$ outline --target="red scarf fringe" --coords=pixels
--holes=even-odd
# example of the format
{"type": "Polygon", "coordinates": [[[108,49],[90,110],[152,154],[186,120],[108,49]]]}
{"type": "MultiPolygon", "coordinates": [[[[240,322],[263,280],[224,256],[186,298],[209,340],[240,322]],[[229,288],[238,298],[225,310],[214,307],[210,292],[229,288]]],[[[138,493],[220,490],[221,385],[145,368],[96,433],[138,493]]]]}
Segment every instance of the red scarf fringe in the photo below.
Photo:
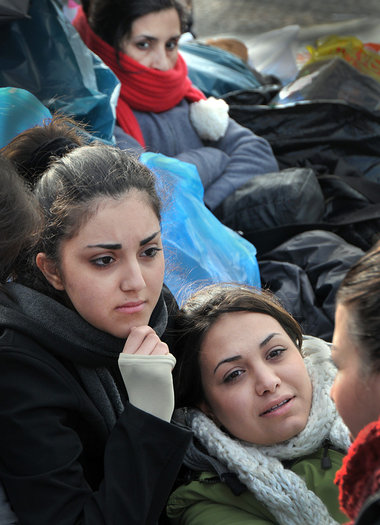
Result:
{"type": "Polygon", "coordinates": [[[351,519],[353,524],[360,510],[368,497],[380,489],[380,464],[379,460],[380,450],[380,420],[368,424],[363,430],[362,428],[343,460],[342,467],[336,472],[335,482],[339,487],[339,500],[342,511],[351,519]]]}

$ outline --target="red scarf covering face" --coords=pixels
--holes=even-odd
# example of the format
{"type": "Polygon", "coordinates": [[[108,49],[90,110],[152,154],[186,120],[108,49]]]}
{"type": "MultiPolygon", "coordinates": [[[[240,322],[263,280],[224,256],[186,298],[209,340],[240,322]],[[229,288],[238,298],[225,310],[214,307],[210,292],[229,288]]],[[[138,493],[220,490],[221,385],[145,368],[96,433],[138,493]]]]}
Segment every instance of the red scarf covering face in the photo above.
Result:
{"type": "Polygon", "coordinates": [[[195,102],[206,98],[202,92],[193,86],[187,74],[187,67],[183,58],[179,53],[175,67],[167,71],[162,71],[144,66],[122,52],[119,53],[119,62],[118,64],[115,49],[104,41],[93,32],[81,7],[80,6],[73,23],[87,47],[100,57],[103,61],[115,74],[121,82],[121,90],[116,111],[118,122],[124,131],[135,138],[141,145],[145,146],[145,142],[139,125],[132,109],[143,111],[159,113],[173,108],[184,98],[190,102],[195,102]]]}
{"type": "Polygon", "coordinates": [[[350,525],[353,524],[366,500],[370,496],[380,489],[380,420],[369,424],[361,430],[355,440],[350,447],[348,453],[343,459],[342,467],[336,472],[335,482],[339,487],[339,500],[342,511],[351,519],[350,525]]]}

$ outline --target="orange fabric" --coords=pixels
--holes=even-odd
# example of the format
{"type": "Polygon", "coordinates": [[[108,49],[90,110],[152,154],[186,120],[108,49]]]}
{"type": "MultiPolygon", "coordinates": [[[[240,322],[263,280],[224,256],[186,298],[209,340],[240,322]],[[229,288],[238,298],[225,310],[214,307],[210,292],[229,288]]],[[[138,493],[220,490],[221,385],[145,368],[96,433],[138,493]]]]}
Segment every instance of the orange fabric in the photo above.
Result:
{"type": "Polygon", "coordinates": [[[378,54],[379,48],[375,49],[376,45],[371,43],[365,44],[356,37],[350,37],[332,35],[318,39],[315,47],[311,46],[307,46],[310,56],[308,64],[320,60],[324,60],[331,59],[335,57],[339,57],[345,60],[359,71],[370,76],[380,82],[380,55],[378,54]]]}

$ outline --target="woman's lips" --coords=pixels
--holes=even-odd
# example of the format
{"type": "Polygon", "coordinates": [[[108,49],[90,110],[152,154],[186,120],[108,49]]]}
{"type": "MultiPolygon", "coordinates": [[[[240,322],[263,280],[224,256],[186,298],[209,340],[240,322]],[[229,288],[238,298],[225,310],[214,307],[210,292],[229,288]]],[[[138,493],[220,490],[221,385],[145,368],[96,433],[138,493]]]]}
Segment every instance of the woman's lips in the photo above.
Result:
{"type": "Polygon", "coordinates": [[[296,397],[294,396],[292,397],[288,397],[284,399],[274,402],[273,404],[260,414],[260,416],[269,416],[272,414],[276,415],[280,415],[287,411],[290,407],[290,405],[294,399],[296,397]]]}
{"type": "Polygon", "coordinates": [[[137,313],[143,310],[143,309],[145,305],[145,301],[137,301],[135,302],[129,302],[117,307],[116,310],[119,312],[129,314],[137,313]]]}

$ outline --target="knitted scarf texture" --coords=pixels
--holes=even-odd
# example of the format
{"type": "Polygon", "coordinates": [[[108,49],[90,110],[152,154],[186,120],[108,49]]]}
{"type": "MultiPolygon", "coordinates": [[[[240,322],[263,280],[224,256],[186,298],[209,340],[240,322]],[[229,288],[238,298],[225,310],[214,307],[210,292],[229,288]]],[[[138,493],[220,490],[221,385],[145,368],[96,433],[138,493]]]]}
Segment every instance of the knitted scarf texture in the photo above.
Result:
{"type": "Polygon", "coordinates": [[[306,427],[295,437],[285,442],[270,446],[254,445],[250,443],[233,439],[221,430],[206,416],[198,410],[190,410],[187,418],[195,435],[206,448],[210,454],[226,465],[255,496],[263,504],[269,509],[280,525],[332,525],[337,523],[329,514],[323,502],[306,485],[300,477],[282,465],[281,461],[298,458],[313,452],[320,448],[325,440],[329,439],[334,446],[345,451],[349,446],[349,435],[348,430],[337,413],[329,394],[336,371],[330,359],[330,349],[327,343],[315,338],[308,337],[304,339],[303,352],[307,369],[313,385],[312,407],[306,427]]]}
{"type": "Polygon", "coordinates": [[[195,102],[206,98],[204,94],[192,84],[187,74],[187,66],[182,56],[179,53],[175,67],[167,71],[162,71],[146,67],[120,51],[119,56],[117,56],[114,48],[104,41],[93,32],[81,7],[80,6],[73,23],[85,44],[107,64],[121,82],[121,90],[117,108],[117,120],[124,131],[135,138],[141,145],[145,146],[143,135],[132,109],[157,113],[169,110],[178,104],[184,98],[190,102],[195,102]]]}
{"type": "MultiPolygon", "coordinates": [[[[32,289],[17,283],[7,283],[6,288],[7,293],[11,300],[0,304],[0,327],[6,326],[33,338],[59,358],[64,359],[72,363],[81,379],[83,387],[102,415],[108,431],[112,429],[123,409],[126,399],[116,384],[112,371],[118,369],[117,361],[120,353],[123,349],[125,341],[95,328],[84,320],[77,312],[68,308],[49,297],[32,289]]],[[[168,316],[162,293],[151,317],[149,324],[160,337],[166,328],[168,316]]]]}
{"type": "Polygon", "coordinates": [[[367,425],[358,435],[349,449],[348,454],[344,457],[342,466],[336,475],[335,482],[339,487],[339,499],[342,511],[354,522],[366,500],[369,497],[380,489],[380,463],[379,459],[380,447],[380,419],[367,425]]]}

